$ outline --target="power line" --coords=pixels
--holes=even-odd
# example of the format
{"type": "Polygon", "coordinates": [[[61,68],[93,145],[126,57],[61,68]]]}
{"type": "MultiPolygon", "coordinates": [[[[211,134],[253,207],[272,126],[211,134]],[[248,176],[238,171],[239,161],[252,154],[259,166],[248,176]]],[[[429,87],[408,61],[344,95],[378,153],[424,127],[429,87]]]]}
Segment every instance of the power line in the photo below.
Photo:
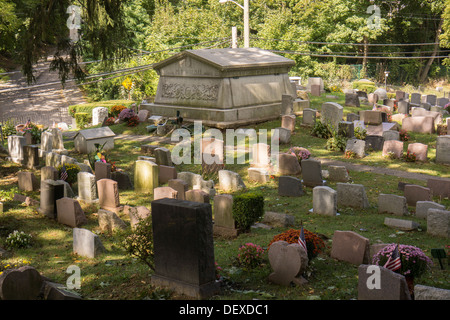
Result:
{"type": "Polygon", "coordinates": [[[370,59],[424,59],[433,58],[437,59],[442,58],[448,58],[449,56],[434,56],[407,57],[403,57],[375,56],[355,56],[343,55],[321,54],[317,54],[306,52],[291,51],[285,50],[277,50],[265,49],[272,52],[289,54],[306,55],[316,57],[332,57],[339,58],[360,59],[365,59],[363,58],[370,59]]]}

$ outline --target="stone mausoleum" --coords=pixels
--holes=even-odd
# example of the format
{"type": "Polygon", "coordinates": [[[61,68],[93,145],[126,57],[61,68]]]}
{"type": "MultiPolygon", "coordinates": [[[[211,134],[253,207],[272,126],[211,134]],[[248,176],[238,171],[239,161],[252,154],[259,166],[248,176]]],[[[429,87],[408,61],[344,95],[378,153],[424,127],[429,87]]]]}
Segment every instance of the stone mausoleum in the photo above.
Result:
{"type": "Polygon", "coordinates": [[[141,109],[149,110],[151,115],[170,117],[175,117],[178,110],[185,121],[202,120],[204,125],[220,128],[229,128],[274,119],[280,116],[282,95],[291,94],[295,96],[295,92],[289,78],[288,73],[291,67],[295,65],[294,61],[268,51],[257,48],[226,48],[217,49],[186,50],[156,64],[154,68],[160,77],[154,102],[141,105],[141,109]]]}

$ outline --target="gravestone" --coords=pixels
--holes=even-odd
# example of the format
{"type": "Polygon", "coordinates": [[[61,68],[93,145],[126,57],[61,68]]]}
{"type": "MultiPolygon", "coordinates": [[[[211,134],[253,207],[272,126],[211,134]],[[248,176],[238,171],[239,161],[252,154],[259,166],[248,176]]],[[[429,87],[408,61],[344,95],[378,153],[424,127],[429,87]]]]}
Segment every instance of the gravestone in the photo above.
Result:
{"type": "Polygon", "coordinates": [[[251,154],[251,160],[250,165],[251,167],[260,168],[267,168],[270,164],[270,145],[269,145],[265,143],[257,143],[252,145],[251,154]]]}
{"type": "Polygon", "coordinates": [[[288,129],[283,128],[279,127],[274,129],[278,131],[279,139],[279,143],[282,144],[289,144],[290,142],[291,135],[291,131],[288,129]]]}
{"type": "Polygon", "coordinates": [[[411,206],[416,206],[416,202],[419,201],[430,201],[432,200],[431,191],[429,188],[423,187],[422,186],[409,184],[410,185],[405,185],[404,190],[404,196],[406,197],[408,205],[411,206]]]}
{"type": "Polygon", "coordinates": [[[290,244],[285,241],[276,241],[271,244],[268,250],[268,254],[269,262],[273,271],[269,276],[269,281],[273,283],[285,286],[289,286],[292,282],[299,286],[306,282],[301,276],[306,270],[308,263],[307,255],[304,249],[297,243],[290,244]]]}
{"type": "Polygon", "coordinates": [[[348,172],[345,166],[337,166],[329,165],[328,168],[329,175],[328,176],[328,180],[338,182],[347,182],[349,181],[349,177],[348,172]]]}
{"type": "Polygon", "coordinates": [[[434,118],[432,117],[427,117],[429,116],[423,117],[418,116],[416,117],[408,117],[403,119],[402,122],[402,129],[407,131],[409,132],[426,133],[430,134],[435,133],[435,129],[434,118]]]}
{"type": "Polygon", "coordinates": [[[416,158],[417,161],[421,161],[423,162],[427,161],[427,159],[428,145],[420,143],[412,143],[408,145],[407,150],[410,154],[415,154],[416,158]]]}
{"type": "Polygon", "coordinates": [[[445,206],[434,202],[432,201],[417,201],[416,204],[416,209],[415,216],[419,218],[426,219],[427,219],[428,208],[429,209],[434,209],[445,210],[445,206]]]}
{"type": "Polygon", "coordinates": [[[243,181],[239,174],[235,172],[228,170],[220,170],[219,173],[219,187],[224,191],[229,191],[233,192],[241,190],[246,189],[245,183],[243,181]]]}
{"type": "Polygon", "coordinates": [[[414,221],[410,220],[399,219],[393,218],[388,218],[386,217],[383,224],[389,227],[406,231],[410,231],[415,230],[419,227],[419,224],[414,221]]]}
{"type": "Polygon", "coordinates": [[[369,104],[374,105],[378,103],[379,98],[378,94],[374,93],[370,93],[368,96],[368,100],[369,104]]]}
{"type": "Polygon", "coordinates": [[[94,175],[88,172],[79,172],[77,175],[78,192],[78,196],[80,200],[87,202],[92,202],[98,200],[97,186],[96,182],[95,177],[94,175]]]}
{"type": "Polygon", "coordinates": [[[411,105],[418,106],[421,104],[421,94],[419,93],[413,93],[412,92],[410,101],[411,105]]]}
{"type": "Polygon", "coordinates": [[[427,187],[430,188],[433,196],[442,197],[446,197],[450,200],[450,179],[429,178],[428,180],[427,178],[427,187]]]}
{"type": "Polygon", "coordinates": [[[283,115],[281,121],[281,127],[290,130],[292,134],[295,130],[296,116],[294,115],[283,115]]]}
{"type": "Polygon", "coordinates": [[[167,287],[178,293],[198,299],[205,299],[217,293],[219,289],[215,279],[215,269],[212,214],[211,205],[207,203],[202,203],[166,198],[152,201],[151,205],[153,232],[154,258],[154,273],[151,278],[151,282],[154,286],[167,287]]]}
{"type": "Polygon", "coordinates": [[[140,192],[153,193],[153,189],[159,186],[159,166],[155,163],[150,161],[144,160],[138,160],[135,162],[134,181],[134,187],[136,192],[140,192]]]}
{"type": "Polygon", "coordinates": [[[156,160],[156,164],[160,165],[169,166],[173,166],[171,158],[171,153],[169,149],[163,147],[159,147],[154,150],[154,155],[156,160]]]}
{"type": "Polygon", "coordinates": [[[331,258],[357,265],[368,263],[369,259],[370,245],[370,240],[352,231],[343,231],[335,230],[332,240],[332,246],[330,254],[331,258]]]}
{"type": "Polygon", "coordinates": [[[226,194],[222,194],[214,196],[214,220],[213,229],[214,235],[228,237],[236,237],[239,231],[236,227],[235,221],[233,217],[232,206],[233,208],[233,199],[232,195],[226,194]]]}
{"type": "Polygon", "coordinates": [[[69,226],[73,228],[75,227],[79,227],[84,224],[88,222],[84,212],[81,207],[78,201],[74,199],[66,197],[62,197],[56,201],[57,213],[57,221],[62,224],[69,226]]]}
{"type": "Polygon", "coordinates": [[[314,126],[316,119],[317,110],[308,108],[306,108],[303,110],[302,119],[302,125],[305,126],[314,126]]]}
{"type": "Polygon", "coordinates": [[[169,180],[178,178],[177,177],[177,172],[175,167],[171,166],[159,165],[159,171],[158,176],[159,184],[161,185],[167,183],[169,180]]]}
{"type": "Polygon", "coordinates": [[[38,271],[33,266],[23,266],[16,269],[8,269],[0,274],[0,300],[39,300],[39,296],[43,282],[43,279],[38,271]]]}
{"type": "Polygon", "coordinates": [[[41,168],[41,180],[45,180],[49,179],[54,180],[58,180],[59,176],[58,174],[58,170],[56,168],[49,166],[45,166],[41,168]]]}
{"type": "Polygon", "coordinates": [[[395,100],[399,101],[405,99],[407,99],[406,95],[408,95],[403,91],[397,90],[396,92],[396,96],[395,100]]]}
{"type": "Polygon", "coordinates": [[[92,125],[95,126],[103,123],[104,119],[108,117],[109,110],[105,107],[97,107],[92,109],[92,125]]]}
{"type": "Polygon", "coordinates": [[[57,128],[52,128],[52,131],[51,129],[53,139],[52,140],[52,149],[54,149],[60,151],[61,151],[65,150],[64,145],[63,139],[63,135],[61,130],[57,128]]]}
{"type": "Polygon", "coordinates": [[[292,215],[288,215],[288,214],[269,211],[265,211],[261,223],[275,228],[279,227],[283,228],[290,227],[294,226],[295,221],[295,217],[292,215]]]}
{"type": "Polygon", "coordinates": [[[146,122],[148,119],[150,114],[149,110],[140,110],[137,115],[139,119],[139,122],[146,122]]]}
{"type": "Polygon", "coordinates": [[[358,158],[362,158],[365,157],[366,143],[364,140],[356,139],[348,139],[346,145],[345,152],[350,151],[355,153],[358,158]]]}
{"type": "Polygon", "coordinates": [[[373,125],[379,125],[383,122],[382,119],[382,113],[381,111],[371,110],[363,110],[365,111],[360,111],[360,116],[362,121],[363,119],[364,123],[364,124],[373,125]]]}
{"type": "Polygon", "coordinates": [[[290,153],[279,153],[278,156],[278,168],[277,170],[278,174],[283,175],[297,175],[301,173],[301,167],[296,156],[290,153]]]}
{"type": "Polygon", "coordinates": [[[112,233],[118,230],[125,230],[127,227],[125,223],[115,212],[103,209],[99,209],[97,213],[99,226],[100,231],[103,232],[112,233]]]}
{"type": "Polygon", "coordinates": [[[270,179],[269,171],[263,168],[248,168],[247,170],[248,176],[248,180],[251,181],[262,184],[267,183],[271,180],[270,179]]]}
{"type": "Polygon", "coordinates": [[[367,135],[365,139],[365,148],[366,150],[381,151],[383,150],[384,141],[384,137],[383,136],[371,135],[367,135]]]}
{"type": "Polygon", "coordinates": [[[347,123],[348,122],[353,122],[359,120],[360,120],[360,116],[358,114],[352,113],[348,113],[346,116],[347,123]]]}
{"type": "Polygon", "coordinates": [[[338,134],[348,138],[350,138],[354,137],[354,124],[353,122],[345,121],[340,121],[338,125],[338,134]]]}
{"type": "Polygon", "coordinates": [[[332,102],[327,102],[323,104],[322,103],[321,112],[321,122],[324,124],[328,124],[334,128],[338,128],[339,122],[342,121],[343,117],[343,107],[340,105],[336,103],[332,102]]]}
{"type": "Polygon", "coordinates": [[[427,234],[440,237],[450,238],[450,211],[430,208],[428,211],[427,216],[427,234]]]}
{"type": "Polygon", "coordinates": [[[35,176],[33,172],[27,172],[21,171],[20,173],[19,171],[17,175],[18,179],[18,186],[19,190],[24,191],[34,191],[39,189],[39,181],[35,176]]]}
{"type": "Polygon", "coordinates": [[[446,164],[449,165],[450,163],[450,135],[447,135],[443,136],[438,136],[436,139],[436,163],[446,164]]]}
{"type": "Polygon", "coordinates": [[[301,162],[302,182],[305,186],[313,188],[317,186],[321,186],[325,185],[325,181],[323,180],[321,162],[317,160],[309,158],[310,159],[302,160],[301,162]]]}
{"type": "Polygon", "coordinates": [[[356,107],[360,107],[360,103],[358,95],[355,93],[345,93],[345,105],[347,106],[356,107]]]}
{"type": "Polygon", "coordinates": [[[400,159],[403,155],[403,141],[391,140],[387,140],[389,141],[384,141],[382,153],[383,156],[387,156],[391,153],[393,154],[394,158],[400,159]]]}
{"type": "Polygon", "coordinates": [[[314,96],[321,96],[321,89],[320,85],[311,85],[311,95],[314,96]]]}
{"type": "Polygon", "coordinates": [[[41,133],[41,152],[51,152],[53,148],[53,137],[52,133],[48,131],[45,131],[41,133]]]}
{"type": "Polygon", "coordinates": [[[400,140],[400,135],[399,131],[395,130],[385,130],[387,131],[383,131],[382,137],[384,138],[384,141],[393,140],[401,141],[400,140]]]}
{"type": "Polygon", "coordinates": [[[331,188],[326,186],[318,186],[313,188],[313,213],[323,215],[336,216],[337,212],[337,192],[331,188]]]}
{"type": "Polygon", "coordinates": [[[37,145],[25,145],[27,146],[23,146],[23,164],[26,168],[31,169],[36,169],[39,165],[39,149],[37,145]]]}
{"type": "Polygon", "coordinates": [[[154,188],[153,192],[154,198],[152,199],[156,200],[164,198],[171,198],[175,199],[177,198],[177,194],[178,192],[174,189],[170,187],[166,186],[168,187],[158,187],[154,188]]]}
{"type": "Polygon", "coordinates": [[[279,182],[278,189],[278,195],[280,196],[295,197],[299,197],[303,195],[304,193],[302,186],[301,180],[299,178],[288,176],[280,176],[279,179],[278,184],[279,182]]]}
{"type": "Polygon", "coordinates": [[[450,102],[449,98],[441,97],[437,99],[436,104],[437,106],[444,107],[450,102]]]}
{"type": "MultiPolygon", "coordinates": [[[[128,215],[130,219],[130,224],[132,229],[135,229],[136,225],[143,220],[151,216],[151,212],[147,207],[143,206],[139,206],[135,207],[129,207],[128,210],[128,215]]],[[[128,206],[124,206],[124,211],[125,213],[125,207],[127,207],[128,206]]]]}
{"type": "Polygon", "coordinates": [[[102,253],[106,251],[103,245],[99,236],[90,231],[86,229],[80,228],[73,228],[73,253],[77,254],[77,255],[89,258],[94,258],[98,257],[102,253]]]}
{"type": "Polygon", "coordinates": [[[407,201],[405,197],[392,194],[384,194],[380,193],[378,197],[378,213],[388,213],[400,216],[404,216],[408,215],[408,210],[407,201]]]}
{"type": "Polygon", "coordinates": [[[185,194],[188,190],[188,185],[184,180],[178,179],[172,179],[168,181],[168,186],[177,191],[177,199],[181,200],[185,200],[185,194]]]}
{"type": "Polygon", "coordinates": [[[48,179],[49,180],[41,180],[40,191],[40,205],[38,209],[39,212],[50,218],[55,219],[57,215],[56,201],[59,199],[64,197],[64,184],[60,181],[56,181],[48,179]]]}
{"type": "Polygon", "coordinates": [[[380,266],[373,265],[361,264],[358,268],[358,300],[411,300],[411,297],[405,277],[402,275],[380,266]],[[376,271],[378,275],[375,281],[373,276],[376,271]]]}
{"type": "Polygon", "coordinates": [[[192,190],[188,190],[185,194],[185,197],[187,201],[190,201],[204,203],[208,203],[210,202],[210,198],[209,193],[206,192],[202,190],[196,189],[192,190]]]}
{"type": "Polygon", "coordinates": [[[117,182],[118,184],[119,190],[128,190],[133,189],[133,184],[130,177],[128,173],[124,171],[113,171],[115,172],[111,172],[111,179],[117,182]]]}
{"type": "Polygon", "coordinates": [[[364,185],[360,184],[344,183],[339,182],[336,184],[337,190],[337,205],[340,207],[350,207],[354,208],[363,209],[369,207],[369,203],[367,197],[364,185]]]}
{"type": "Polygon", "coordinates": [[[181,179],[187,183],[189,188],[202,190],[206,192],[212,197],[215,195],[214,182],[213,180],[204,180],[200,174],[195,174],[191,172],[179,172],[177,175],[177,179],[181,179]]]}
{"type": "Polygon", "coordinates": [[[450,290],[446,289],[438,288],[427,286],[416,284],[414,287],[414,299],[415,301],[424,300],[450,300],[450,290]]]}
{"type": "Polygon", "coordinates": [[[27,144],[26,143],[25,137],[16,135],[9,135],[7,139],[8,143],[8,151],[10,156],[10,160],[15,163],[21,164],[24,159],[23,151],[23,147],[27,144]]]}
{"type": "Polygon", "coordinates": [[[437,124],[441,123],[442,121],[442,116],[440,112],[438,111],[424,110],[426,109],[418,107],[420,108],[414,107],[416,108],[412,108],[411,115],[413,117],[431,117],[434,119],[434,123],[437,124]]]}
{"type": "Polygon", "coordinates": [[[99,208],[113,211],[117,211],[120,205],[120,199],[119,194],[118,183],[111,179],[102,179],[97,181],[97,188],[99,203],[99,208]]]}
{"type": "Polygon", "coordinates": [[[437,97],[436,95],[432,95],[428,94],[430,95],[426,95],[425,102],[430,104],[432,106],[436,105],[437,101],[437,97]]]}
{"type": "Polygon", "coordinates": [[[281,115],[289,115],[293,113],[293,105],[294,97],[290,94],[282,94],[281,107],[281,115]]]}
{"type": "Polygon", "coordinates": [[[100,161],[96,161],[95,164],[94,170],[95,174],[95,177],[96,181],[103,179],[111,179],[111,164],[100,161]]]}
{"type": "Polygon", "coordinates": [[[401,114],[409,114],[410,112],[410,103],[408,101],[402,100],[404,101],[398,101],[398,105],[397,112],[401,114]]]}

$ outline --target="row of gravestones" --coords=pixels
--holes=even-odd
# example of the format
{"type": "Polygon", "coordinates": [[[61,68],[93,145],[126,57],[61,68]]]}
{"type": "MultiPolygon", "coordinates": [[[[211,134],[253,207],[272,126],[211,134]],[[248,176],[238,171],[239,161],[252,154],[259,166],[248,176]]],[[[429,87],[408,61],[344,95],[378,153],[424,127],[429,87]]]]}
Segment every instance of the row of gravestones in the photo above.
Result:
{"type": "MultiPolygon", "coordinates": [[[[109,109],[106,107],[97,107],[92,109],[92,125],[95,126],[100,124],[104,124],[104,121],[108,118],[109,114],[109,109]]],[[[139,117],[139,122],[145,122],[148,120],[150,111],[146,110],[141,110],[137,113],[138,119],[139,117]]],[[[119,119],[116,119],[117,122],[119,122],[119,119]]],[[[130,107],[133,108],[133,106],[130,107]]]]}

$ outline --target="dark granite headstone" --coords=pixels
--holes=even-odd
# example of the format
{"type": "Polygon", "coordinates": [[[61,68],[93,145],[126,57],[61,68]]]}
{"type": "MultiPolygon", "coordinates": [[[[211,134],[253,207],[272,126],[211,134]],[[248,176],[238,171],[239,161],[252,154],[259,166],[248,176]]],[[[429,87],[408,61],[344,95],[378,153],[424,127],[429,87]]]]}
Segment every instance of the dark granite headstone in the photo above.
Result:
{"type": "Polygon", "coordinates": [[[65,189],[63,181],[56,181],[48,179],[41,181],[40,194],[40,206],[38,211],[50,218],[56,219],[57,213],[56,201],[64,197],[64,189],[65,189]]]}
{"type": "Polygon", "coordinates": [[[215,268],[213,234],[212,211],[210,204],[166,198],[152,201],[151,206],[153,231],[155,272],[151,279],[152,285],[168,287],[179,293],[199,299],[204,299],[218,292],[218,286],[215,280],[215,268]]]}
{"type": "Polygon", "coordinates": [[[111,179],[111,164],[109,163],[105,163],[100,161],[96,161],[98,162],[95,162],[94,173],[95,171],[95,181],[97,181],[103,179],[111,179]]]}
{"type": "Polygon", "coordinates": [[[298,197],[303,195],[304,194],[301,181],[299,178],[287,176],[280,176],[279,178],[278,195],[283,196],[298,197]]]}

